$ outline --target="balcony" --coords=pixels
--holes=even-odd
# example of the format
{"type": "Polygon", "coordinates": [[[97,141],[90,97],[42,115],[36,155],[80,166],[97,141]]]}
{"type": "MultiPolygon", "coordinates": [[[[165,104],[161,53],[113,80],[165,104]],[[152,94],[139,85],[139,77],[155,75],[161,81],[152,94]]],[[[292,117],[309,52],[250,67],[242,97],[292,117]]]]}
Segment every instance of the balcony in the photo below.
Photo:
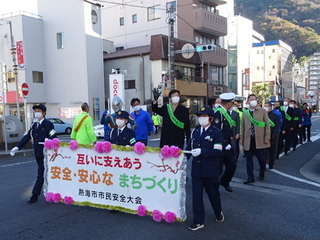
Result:
{"type": "Polygon", "coordinates": [[[218,37],[227,35],[227,18],[220,16],[219,14],[210,12],[200,8],[193,10],[194,17],[191,21],[191,25],[195,28],[194,29],[201,33],[217,36],[218,37]]]}
{"type": "Polygon", "coordinates": [[[201,59],[203,62],[207,62],[211,64],[209,65],[214,65],[223,67],[227,66],[227,50],[222,48],[217,47],[217,49],[211,52],[204,52],[200,53],[201,57],[201,59]]]}
{"type": "MultiPolygon", "coordinates": [[[[186,81],[182,80],[175,80],[175,89],[179,89],[181,95],[188,96],[203,96],[203,97],[207,96],[207,85],[206,83],[196,82],[191,81],[191,82],[186,81]]],[[[172,89],[164,87],[162,92],[163,96],[167,96],[169,92],[172,89]]],[[[169,83],[168,86],[170,86],[169,83]]]]}

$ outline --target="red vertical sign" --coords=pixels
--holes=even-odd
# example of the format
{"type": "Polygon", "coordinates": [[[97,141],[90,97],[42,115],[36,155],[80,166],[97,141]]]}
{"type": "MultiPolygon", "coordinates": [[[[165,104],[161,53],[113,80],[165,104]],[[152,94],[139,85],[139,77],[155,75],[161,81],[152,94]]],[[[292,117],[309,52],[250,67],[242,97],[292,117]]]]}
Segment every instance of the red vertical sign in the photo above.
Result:
{"type": "Polygon", "coordinates": [[[20,69],[23,69],[25,64],[24,59],[23,44],[23,42],[22,41],[18,41],[17,43],[16,41],[17,57],[18,65],[20,69]]]}

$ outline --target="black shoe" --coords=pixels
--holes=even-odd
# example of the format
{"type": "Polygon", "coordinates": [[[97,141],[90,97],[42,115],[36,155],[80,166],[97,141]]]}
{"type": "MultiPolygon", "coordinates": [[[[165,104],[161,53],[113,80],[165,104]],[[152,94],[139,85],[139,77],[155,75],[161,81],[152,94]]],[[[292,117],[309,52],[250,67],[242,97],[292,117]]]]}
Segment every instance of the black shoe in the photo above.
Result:
{"type": "Polygon", "coordinates": [[[313,142],[310,140],[308,140],[308,142],[313,142]]]}
{"type": "Polygon", "coordinates": [[[198,230],[202,228],[204,228],[204,224],[194,224],[188,227],[188,229],[192,231],[194,231],[198,230]]]}
{"type": "Polygon", "coordinates": [[[256,181],[252,178],[248,178],[245,182],[244,180],[244,184],[250,184],[255,182],[256,181]]]}
{"type": "Polygon", "coordinates": [[[287,156],[289,154],[286,152],[284,152],[284,155],[287,156]]]}
{"type": "Polygon", "coordinates": [[[265,177],[264,172],[260,172],[259,176],[259,180],[264,180],[265,177]]]}
{"type": "Polygon", "coordinates": [[[30,199],[29,198],[28,203],[31,203],[29,204],[36,202],[38,200],[38,196],[36,195],[32,195],[30,199]]]}
{"type": "Polygon", "coordinates": [[[296,151],[296,148],[293,148],[293,151],[296,151]]]}
{"type": "Polygon", "coordinates": [[[217,217],[216,218],[216,222],[219,222],[220,223],[224,221],[224,216],[222,211],[221,214],[221,215],[217,217]]]}
{"type": "Polygon", "coordinates": [[[269,169],[274,169],[272,168],[274,167],[269,165],[269,169]]]}
{"type": "Polygon", "coordinates": [[[220,183],[220,185],[224,187],[226,191],[231,192],[233,192],[233,189],[228,185],[230,184],[224,184],[220,183]]]}

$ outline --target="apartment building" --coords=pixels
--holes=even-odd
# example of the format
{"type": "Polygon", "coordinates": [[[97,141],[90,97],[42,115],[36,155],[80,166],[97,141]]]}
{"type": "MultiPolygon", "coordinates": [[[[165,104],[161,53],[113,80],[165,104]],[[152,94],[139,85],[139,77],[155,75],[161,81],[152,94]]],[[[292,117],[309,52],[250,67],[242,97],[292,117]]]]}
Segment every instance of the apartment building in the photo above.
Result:
{"type": "Polygon", "coordinates": [[[320,52],[315,52],[310,58],[309,63],[308,80],[308,91],[307,96],[309,100],[309,104],[312,105],[317,105],[319,109],[320,95],[319,96],[320,87],[320,52]]]}

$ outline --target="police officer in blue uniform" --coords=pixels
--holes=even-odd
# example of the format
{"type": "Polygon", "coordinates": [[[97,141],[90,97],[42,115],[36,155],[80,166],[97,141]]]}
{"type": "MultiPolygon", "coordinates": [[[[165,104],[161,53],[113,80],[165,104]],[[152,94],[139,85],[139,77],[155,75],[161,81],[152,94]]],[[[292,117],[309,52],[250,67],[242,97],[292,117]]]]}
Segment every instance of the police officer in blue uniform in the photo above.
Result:
{"type": "Polygon", "coordinates": [[[110,135],[110,142],[117,145],[127,146],[128,145],[133,146],[136,142],[135,138],[135,134],[133,130],[127,127],[127,125],[129,121],[129,113],[125,111],[119,111],[114,114],[114,115],[116,126],[116,127],[111,130],[110,135]]]}
{"type": "Polygon", "coordinates": [[[222,152],[221,173],[223,173],[221,177],[220,184],[222,186],[229,192],[233,192],[233,190],[230,186],[230,183],[233,177],[236,170],[235,145],[233,147],[233,140],[235,137],[236,130],[235,132],[236,125],[237,123],[233,119],[229,112],[233,104],[233,101],[236,95],[233,93],[224,93],[219,96],[221,100],[220,107],[215,109],[213,125],[221,130],[224,138],[222,146],[223,146],[222,152]],[[225,170],[223,171],[223,166],[225,166],[225,170]]]}
{"type": "Polygon", "coordinates": [[[224,222],[224,216],[222,212],[219,188],[220,166],[220,158],[222,151],[222,145],[223,137],[220,130],[212,125],[213,117],[214,113],[212,109],[208,107],[204,107],[198,112],[199,122],[200,126],[195,129],[191,134],[191,138],[188,143],[187,150],[190,150],[193,157],[191,174],[192,178],[193,206],[193,224],[187,229],[195,231],[204,227],[205,214],[203,198],[203,189],[207,193],[216,217],[217,222],[224,222]]]}
{"type": "Polygon", "coordinates": [[[46,138],[51,139],[56,138],[54,126],[50,121],[45,119],[46,112],[46,108],[44,104],[39,104],[32,107],[35,113],[35,117],[37,121],[33,123],[29,131],[21,140],[17,145],[17,146],[12,149],[10,153],[13,156],[17,151],[21,149],[32,139],[33,141],[34,153],[38,167],[38,174],[37,179],[32,191],[32,195],[28,202],[29,203],[33,203],[37,201],[41,191],[44,181],[44,151],[43,153],[44,146],[43,142],[44,142],[46,138]]]}

